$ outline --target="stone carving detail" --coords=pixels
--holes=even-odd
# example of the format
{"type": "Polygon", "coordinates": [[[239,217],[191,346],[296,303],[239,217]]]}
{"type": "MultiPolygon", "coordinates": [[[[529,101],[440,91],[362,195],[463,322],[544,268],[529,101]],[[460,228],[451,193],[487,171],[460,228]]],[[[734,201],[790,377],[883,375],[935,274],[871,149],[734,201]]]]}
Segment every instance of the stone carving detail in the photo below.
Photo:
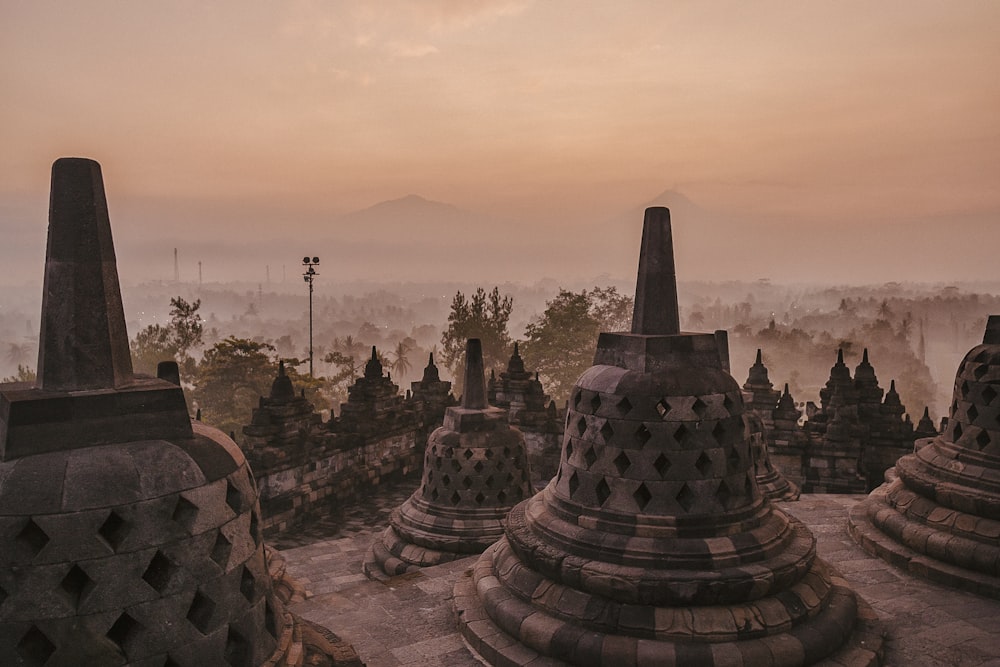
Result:
{"type": "Polygon", "coordinates": [[[887,482],[872,492],[867,500],[850,514],[851,533],[866,550],[912,572],[949,585],[1000,598],[1000,398],[1000,315],[989,316],[983,343],[967,353],[957,371],[949,419],[943,434],[917,441],[914,453],[901,458],[886,476],[887,482]]]}
{"type": "Polygon", "coordinates": [[[679,333],[669,218],[666,208],[647,209],[631,333],[601,333],[594,366],[582,374],[571,396],[559,472],[546,488],[510,511],[503,537],[480,556],[470,577],[455,584],[455,603],[463,633],[472,646],[491,664],[669,665],[763,664],[772,665],[816,664],[828,658],[849,665],[876,665],[881,640],[852,590],[815,553],[815,540],[804,525],[770,505],[756,483],[749,442],[744,436],[744,407],[740,387],[728,373],[724,335],[679,333]]]}
{"type": "Polygon", "coordinates": [[[374,542],[365,559],[364,570],[370,577],[380,579],[481,552],[503,534],[502,520],[511,508],[531,494],[530,475],[523,435],[508,424],[507,411],[487,405],[481,343],[477,338],[467,342],[465,389],[461,406],[447,408],[443,426],[431,433],[425,453],[422,480],[416,492],[391,515],[390,524],[374,542]]]}

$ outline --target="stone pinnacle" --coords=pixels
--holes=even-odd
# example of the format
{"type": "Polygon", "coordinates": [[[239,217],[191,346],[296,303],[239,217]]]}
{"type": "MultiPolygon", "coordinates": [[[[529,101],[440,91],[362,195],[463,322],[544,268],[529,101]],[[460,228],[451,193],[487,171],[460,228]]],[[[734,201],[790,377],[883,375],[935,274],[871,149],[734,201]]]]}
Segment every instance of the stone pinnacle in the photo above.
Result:
{"type": "Polygon", "coordinates": [[[482,349],[481,340],[477,338],[471,338],[467,340],[466,353],[466,360],[464,391],[462,399],[462,408],[469,409],[483,409],[487,408],[485,372],[482,349]]]}
{"type": "Polygon", "coordinates": [[[675,335],[680,332],[676,280],[669,209],[663,207],[646,208],[644,221],[631,332],[640,335],[675,335]]]}
{"type": "Polygon", "coordinates": [[[100,165],[92,160],[81,158],[59,158],[52,167],[49,222],[44,281],[38,366],[38,386],[45,390],[66,391],[121,387],[132,381],[133,375],[108,211],[100,165]]]}
{"type": "Polygon", "coordinates": [[[983,344],[1000,344],[1000,315],[992,315],[988,317],[986,329],[984,333],[983,344]]]}

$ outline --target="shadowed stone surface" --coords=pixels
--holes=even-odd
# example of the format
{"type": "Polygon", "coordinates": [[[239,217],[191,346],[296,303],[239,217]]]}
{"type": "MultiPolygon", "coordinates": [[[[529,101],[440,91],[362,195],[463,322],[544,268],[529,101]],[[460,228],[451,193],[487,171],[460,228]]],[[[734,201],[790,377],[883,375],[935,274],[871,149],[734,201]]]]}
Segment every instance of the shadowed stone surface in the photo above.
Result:
{"type": "Polygon", "coordinates": [[[296,623],[274,591],[261,533],[257,489],[241,450],[221,432],[189,421],[175,366],[161,365],[163,379],[132,377],[109,224],[99,166],[90,160],[62,159],[54,164],[39,375],[42,388],[1,384],[3,461],[0,470],[0,650],[4,664],[59,666],[95,665],[250,666],[303,664],[309,646],[329,645],[332,636],[296,623]]]}
{"type": "Polygon", "coordinates": [[[865,549],[904,569],[946,584],[1000,598],[1000,316],[989,316],[983,343],[969,351],[958,368],[948,425],[942,435],[916,442],[915,452],[901,458],[886,476],[887,482],[872,492],[867,502],[851,513],[851,533],[865,549]]]}
{"type": "Polygon", "coordinates": [[[390,524],[373,544],[364,565],[366,575],[380,580],[424,567],[480,553],[503,534],[502,519],[513,506],[531,493],[530,477],[523,435],[507,423],[507,411],[485,405],[485,379],[481,344],[478,339],[468,339],[466,354],[465,392],[461,406],[447,408],[443,426],[433,432],[427,443],[421,486],[390,516],[390,524]]]}
{"type": "MultiPolygon", "coordinates": [[[[364,555],[393,510],[409,496],[420,477],[402,484],[380,487],[379,496],[357,499],[344,506],[340,521],[309,525],[309,531],[286,536],[281,548],[290,574],[308,590],[307,600],[293,604],[291,610],[310,620],[333,629],[356,648],[367,667],[475,667],[481,664],[461,642],[451,600],[454,585],[476,561],[474,556],[392,578],[384,584],[370,581],[360,572],[364,555]]],[[[1000,663],[1000,638],[995,631],[996,618],[1000,615],[1000,601],[921,580],[867,553],[847,534],[847,513],[866,496],[807,494],[798,502],[778,505],[806,524],[817,539],[817,553],[824,561],[835,562],[850,586],[878,613],[881,626],[885,629],[885,664],[894,667],[935,667],[957,665],[968,667],[994,667],[1000,663]]]]}
{"type": "Polygon", "coordinates": [[[774,389],[766,367],[763,363],[762,350],[758,348],[755,362],[749,369],[748,378],[743,386],[746,411],[744,415],[747,430],[746,437],[750,443],[756,478],[759,487],[764,496],[771,500],[796,500],[800,494],[798,486],[788,480],[772,464],[769,453],[768,437],[775,429],[774,414],[782,394],[774,389]]]}
{"type": "MultiPolygon", "coordinates": [[[[741,388],[725,370],[727,355],[715,334],[672,333],[662,328],[662,315],[639,307],[638,300],[631,333],[601,334],[594,366],[582,375],[571,395],[559,471],[548,487],[510,512],[503,537],[477,560],[471,577],[456,583],[455,604],[464,637],[491,664],[668,665],[727,665],[878,664],[881,638],[870,626],[872,619],[840,576],[815,556],[815,540],[803,524],[773,506],[761,495],[754,474],[749,443],[745,437],[741,388]]],[[[649,269],[673,265],[667,212],[652,210],[645,217],[637,294],[674,291],[672,271],[649,269]]],[[[676,293],[659,297],[659,304],[676,303],[676,293]]]]}

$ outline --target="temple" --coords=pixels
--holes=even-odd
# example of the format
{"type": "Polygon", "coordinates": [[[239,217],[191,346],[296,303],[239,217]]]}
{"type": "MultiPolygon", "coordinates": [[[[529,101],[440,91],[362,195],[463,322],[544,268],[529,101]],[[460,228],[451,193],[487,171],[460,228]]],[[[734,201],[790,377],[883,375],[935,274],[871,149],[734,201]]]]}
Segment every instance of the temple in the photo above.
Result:
{"type": "MultiPolygon", "coordinates": [[[[885,473],[901,457],[912,451],[917,434],[897,391],[894,379],[886,392],[881,388],[867,349],[863,350],[862,359],[855,369],[853,377],[840,349],[825,386],[820,391],[821,405],[817,408],[809,403],[807,422],[800,424],[801,411],[797,408],[786,384],[782,393],[772,390],[760,351],[743,387],[748,396],[747,407],[762,421],[766,449],[775,469],[806,493],[864,493],[881,484],[885,473]]],[[[925,419],[921,420],[921,438],[937,433],[925,407],[925,419]]]]}
{"type": "Polygon", "coordinates": [[[600,665],[730,665],[877,664],[881,640],[870,613],[836,573],[815,555],[815,540],[806,526],[771,505],[758,488],[745,431],[742,391],[728,372],[728,351],[715,334],[680,333],[669,212],[664,207],[646,210],[631,333],[601,333],[593,366],[583,374],[572,391],[558,474],[543,490],[510,511],[504,536],[477,560],[470,578],[461,578],[455,586],[455,604],[463,634],[475,650],[493,665],[559,664],[600,665]]]}
{"type": "MultiPolygon", "coordinates": [[[[914,452],[898,460],[883,484],[850,514],[851,535],[869,552],[921,577],[1000,599],[1000,416],[1000,315],[989,316],[982,343],[968,352],[957,370],[950,413],[945,432],[918,441],[914,452]]],[[[926,411],[921,430],[926,433],[930,420],[926,411]]]]}
{"type": "Polygon", "coordinates": [[[492,371],[487,386],[488,404],[508,410],[510,424],[517,426],[524,436],[532,469],[538,479],[546,481],[556,474],[563,428],[562,413],[546,394],[537,374],[526,370],[524,361],[519,353],[519,346],[516,341],[506,369],[498,379],[492,371]]]}
{"type": "Polygon", "coordinates": [[[531,494],[530,475],[523,435],[508,424],[507,410],[489,406],[486,400],[485,376],[480,339],[468,339],[466,349],[464,391],[461,406],[447,408],[442,426],[433,432],[427,443],[420,486],[391,516],[390,525],[374,540],[363,565],[366,575],[381,580],[407,572],[480,553],[503,535],[502,521],[510,509],[531,494]]]}
{"type": "Polygon", "coordinates": [[[770,500],[797,500],[800,495],[800,490],[796,484],[788,480],[771,462],[768,441],[768,435],[774,431],[774,410],[780,399],[780,393],[774,389],[762,360],[762,351],[758,348],[755,361],[749,370],[749,376],[743,387],[744,404],[747,408],[744,415],[747,432],[746,437],[750,445],[756,479],[762,494],[770,500]]]}
{"type": "MultiPolygon", "coordinates": [[[[161,364],[158,378],[133,375],[102,175],[98,162],[64,157],[53,164],[37,385],[0,384],[0,523],[6,539],[0,540],[0,601],[0,653],[6,664],[47,665],[301,665],[307,660],[331,662],[333,636],[287,612],[270,574],[279,559],[265,554],[256,486],[245,458],[234,442],[217,430],[190,421],[175,363],[161,364]]],[[[339,664],[360,664],[355,657],[339,664]]]]}

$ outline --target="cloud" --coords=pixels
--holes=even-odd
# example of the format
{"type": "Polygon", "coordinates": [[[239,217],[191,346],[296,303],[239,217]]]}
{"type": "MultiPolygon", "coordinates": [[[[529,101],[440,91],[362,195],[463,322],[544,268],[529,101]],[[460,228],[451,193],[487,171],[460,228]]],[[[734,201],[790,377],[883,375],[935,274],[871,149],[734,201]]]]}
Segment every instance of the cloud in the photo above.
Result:
{"type": "Polygon", "coordinates": [[[418,44],[395,41],[387,43],[386,47],[392,56],[403,58],[419,58],[439,53],[438,48],[430,44],[418,44]]]}
{"type": "Polygon", "coordinates": [[[532,4],[532,0],[437,0],[439,1],[421,6],[430,22],[430,28],[434,30],[459,30],[468,28],[474,25],[491,22],[500,18],[515,16],[523,12],[532,4]]]}

